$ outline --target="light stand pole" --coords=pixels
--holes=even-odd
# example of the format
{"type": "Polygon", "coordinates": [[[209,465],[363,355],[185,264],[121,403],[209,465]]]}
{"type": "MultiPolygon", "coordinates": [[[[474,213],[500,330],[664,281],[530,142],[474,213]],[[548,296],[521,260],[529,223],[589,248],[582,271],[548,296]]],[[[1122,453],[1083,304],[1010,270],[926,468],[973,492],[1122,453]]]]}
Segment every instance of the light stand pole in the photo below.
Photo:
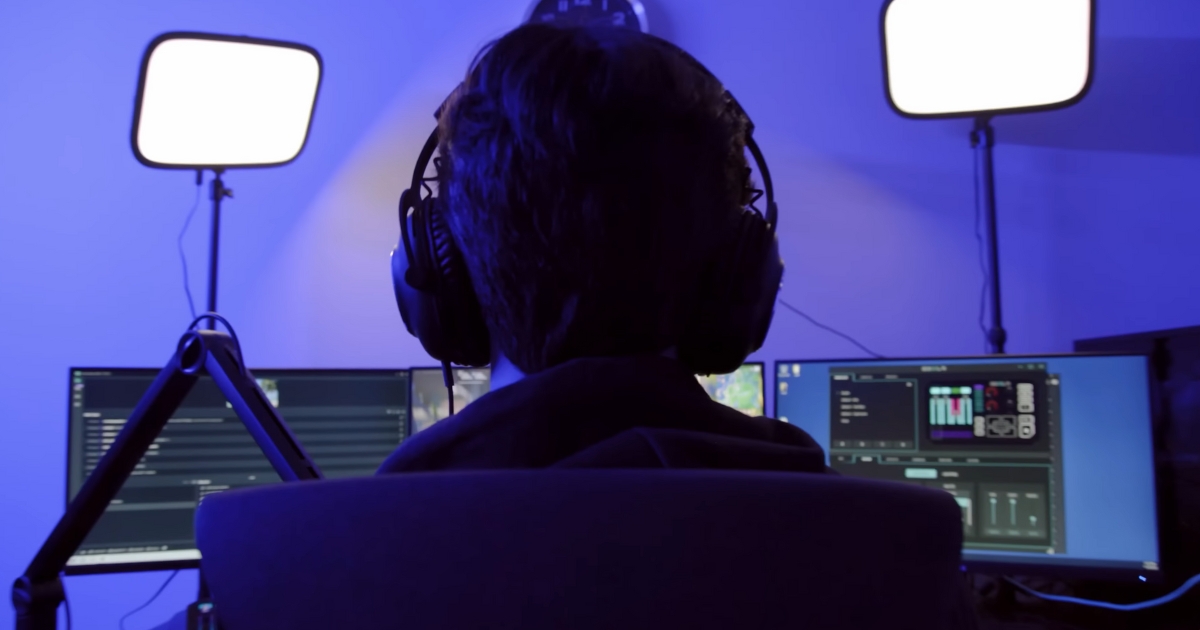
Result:
{"type": "MultiPolygon", "coordinates": [[[[233,192],[225,187],[221,176],[227,168],[283,166],[296,158],[306,144],[321,80],[322,62],[318,51],[307,45],[260,38],[180,31],[163,33],[149,43],[142,59],[130,139],[135,158],[147,167],[197,171],[197,186],[205,169],[215,172],[211,187],[212,214],[207,312],[193,319],[171,357],[127,419],[28,566],[11,588],[17,630],[54,630],[57,622],[57,609],[64,597],[60,575],[198,379],[205,374],[211,377],[283,481],[322,479],[322,474],[248,370],[232,327],[216,312],[221,202],[233,192]],[[214,329],[217,319],[226,326],[228,334],[214,329]],[[280,118],[294,122],[278,126],[280,118]],[[212,85],[231,87],[213,90],[212,85]]],[[[211,626],[211,605],[198,608],[211,626]]]]}
{"type": "Polygon", "coordinates": [[[995,188],[993,157],[994,137],[994,130],[990,123],[991,116],[983,115],[975,118],[974,127],[970,134],[971,147],[978,153],[977,167],[983,171],[979,175],[983,183],[983,198],[988,236],[989,281],[991,292],[991,326],[987,333],[989,347],[992,354],[1004,354],[1007,337],[1002,321],[1002,313],[995,188]]]}
{"type": "MultiPolygon", "coordinates": [[[[211,225],[207,312],[217,313],[217,297],[220,221],[222,200],[226,197],[233,198],[233,191],[225,187],[222,180],[223,168],[213,168],[214,178],[211,183],[210,196],[212,203],[212,221],[211,225]]],[[[216,321],[210,319],[207,327],[211,330],[215,329],[216,321]]]]}

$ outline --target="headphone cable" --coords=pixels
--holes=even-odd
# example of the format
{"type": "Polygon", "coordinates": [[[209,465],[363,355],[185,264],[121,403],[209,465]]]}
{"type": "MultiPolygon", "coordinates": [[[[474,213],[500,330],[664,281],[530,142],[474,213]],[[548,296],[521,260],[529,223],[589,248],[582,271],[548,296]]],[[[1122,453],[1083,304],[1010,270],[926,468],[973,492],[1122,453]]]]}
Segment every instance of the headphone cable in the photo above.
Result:
{"type": "Polygon", "coordinates": [[[869,355],[875,358],[885,358],[884,356],[873,351],[852,337],[833,328],[819,322],[809,315],[780,298],[777,299],[778,303],[791,311],[807,320],[813,325],[840,337],[850,342],[869,355]]]}
{"type": "Polygon", "coordinates": [[[1049,601],[1060,602],[1120,611],[1136,611],[1165,604],[1177,599],[1200,582],[1200,573],[1190,578],[1175,590],[1161,597],[1147,601],[1129,604],[1118,604],[1095,600],[1091,600],[1067,596],[1047,594],[1035,590],[1010,577],[1004,577],[1005,580],[1022,591],[1032,596],[1049,601]]]}
{"type": "Polygon", "coordinates": [[[453,387],[454,385],[454,374],[449,361],[442,361],[443,380],[448,392],[448,416],[453,416],[455,413],[455,403],[453,387]]]}

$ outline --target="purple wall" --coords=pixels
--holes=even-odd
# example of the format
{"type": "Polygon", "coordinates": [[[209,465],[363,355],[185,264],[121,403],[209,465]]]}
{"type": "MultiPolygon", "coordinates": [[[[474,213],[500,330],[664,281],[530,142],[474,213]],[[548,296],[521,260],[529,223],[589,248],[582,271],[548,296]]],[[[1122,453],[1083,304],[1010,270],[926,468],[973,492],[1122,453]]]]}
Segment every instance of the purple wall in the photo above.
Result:
{"type": "MultiPolygon", "coordinates": [[[[278,367],[399,366],[429,363],[416,342],[404,336],[389,290],[386,258],[395,238],[395,199],[438,105],[480,45],[516,23],[526,7],[524,0],[491,1],[306,3],[205,1],[125,2],[104,8],[81,2],[0,3],[0,291],[4,334],[0,345],[0,584],[16,577],[63,509],[66,368],[71,365],[155,366],[166,360],[187,319],[174,240],[194,194],[191,174],[148,170],[135,161],[127,144],[138,62],[145,43],[160,32],[185,28],[305,41],[322,51],[327,71],[309,146],[298,162],[282,169],[231,173],[223,243],[221,310],[238,325],[251,364],[278,367]]],[[[777,181],[782,211],[781,240],[788,267],[783,297],[888,356],[974,353],[983,347],[976,321],[981,277],[974,234],[968,122],[903,120],[884,101],[877,33],[879,0],[808,3],[776,1],[647,0],[654,30],[691,50],[727,82],[754,118],[777,181]]],[[[1074,109],[998,120],[997,177],[1007,323],[1013,352],[1067,351],[1074,338],[1200,323],[1200,249],[1194,245],[1200,222],[1200,6],[1188,0],[1107,0],[1101,3],[1096,78],[1092,94],[1074,109]]],[[[77,628],[109,627],[153,592],[165,574],[68,578],[77,628]]],[[[854,347],[781,310],[760,359],[858,356],[854,347]]],[[[180,608],[194,595],[195,579],[189,573],[128,625],[147,628],[180,608]]],[[[202,209],[187,240],[197,297],[203,294],[207,211],[202,209]]],[[[0,605],[0,628],[11,624],[11,610],[0,605]]]]}

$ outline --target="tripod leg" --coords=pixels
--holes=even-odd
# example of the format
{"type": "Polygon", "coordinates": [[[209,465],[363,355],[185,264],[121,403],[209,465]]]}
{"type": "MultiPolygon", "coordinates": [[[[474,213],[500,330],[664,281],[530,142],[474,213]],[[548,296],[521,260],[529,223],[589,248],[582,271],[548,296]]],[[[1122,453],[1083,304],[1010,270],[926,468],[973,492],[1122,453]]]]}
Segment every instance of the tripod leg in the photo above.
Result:
{"type": "Polygon", "coordinates": [[[90,532],[196,381],[204,358],[204,349],[191,335],[184,337],[174,354],[136,406],[111,446],[103,455],[27,568],[23,576],[15,582],[12,593],[18,628],[33,630],[50,630],[57,626],[56,609],[62,598],[62,588],[58,577],[71,557],[90,532]]]}
{"type": "Polygon", "coordinates": [[[320,469],[304,449],[273,405],[268,400],[250,373],[245,369],[234,341],[224,333],[206,330],[198,332],[204,338],[208,352],[205,367],[282,480],[289,481],[323,479],[320,469]]]}

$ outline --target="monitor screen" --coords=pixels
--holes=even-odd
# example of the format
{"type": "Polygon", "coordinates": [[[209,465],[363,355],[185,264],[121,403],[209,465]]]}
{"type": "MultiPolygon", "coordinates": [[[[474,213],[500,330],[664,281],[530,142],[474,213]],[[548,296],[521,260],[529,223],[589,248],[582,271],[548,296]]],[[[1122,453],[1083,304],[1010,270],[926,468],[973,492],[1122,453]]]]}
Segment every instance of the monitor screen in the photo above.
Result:
{"type": "MultiPolygon", "coordinates": [[[[411,431],[413,435],[448,417],[449,409],[447,390],[445,386],[441,367],[412,368],[411,393],[411,431]]],[[[490,368],[454,368],[454,408],[457,413],[490,390],[490,368]]]]}
{"type": "Polygon", "coordinates": [[[765,387],[762,363],[745,363],[732,373],[720,375],[697,376],[698,380],[712,399],[725,405],[751,416],[765,416],[765,387]]]}
{"type": "Polygon", "coordinates": [[[1155,574],[1160,570],[1147,360],[1142,356],[1065,355],[1061,356],[853,361],[780,361],[775,364],[775,412],[778,418],[808,431],[827,451],[831,467],[841,474],[925,485],[952,493],[962,509],[965,561],[974,568],[1025,569],[1055,574],[1074,573],[1128,575],[1155,574]]]}
{"type": "MultiPolygon", "coordinates": [[[[761,416],[765,414],[765,394],[764,365],[760,363],[746,363],[730,374],[706,376],[697,376],[698,380],[713,400],[752,416],[761,416]]],[[[440,366],[411,369],[411,433],[414,434],[449,416],[447,394],[440,366]]],[[[455,378],[455,412],[460,411],[472,402],[490,391],[490,368],[454,368],[455,378]]]]}
{"type": "MultiPolygon", "coordinates": [[[[206,495],[230,489],[274,482],[280,479],[210,377],[200,378],[69,563],[68,573],[83,573],[195,566],[200,556],[194,541],[193,519],[196,505],[206,495]]],[[[254,377],[327,478],[371,475],[407,435],[408,370],[253,370],[254,377]]],[[[156,376],[157,369],[72,368],[71,374],[68,451],[67,500],[72,499],[156,376]]]]}

